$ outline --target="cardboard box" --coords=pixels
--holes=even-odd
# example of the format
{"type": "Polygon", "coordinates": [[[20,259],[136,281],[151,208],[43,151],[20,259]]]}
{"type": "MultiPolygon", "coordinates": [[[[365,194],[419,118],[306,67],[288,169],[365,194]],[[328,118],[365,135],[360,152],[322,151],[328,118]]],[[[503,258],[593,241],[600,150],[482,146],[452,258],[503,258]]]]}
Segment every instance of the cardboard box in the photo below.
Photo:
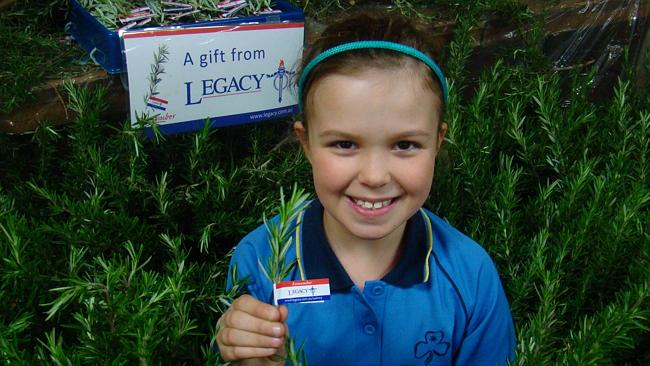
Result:
{"type": "MultiPolygon", "coordinates": [[[[88,52],[93,60],[109,73],[113,74],[127,72],[121,51],[120,38],[118,32],[109,30],[92,15],[76,0],[70,0],[70,11],[68,28],[73,38],[79,43],[82,48],[88,52]]],[[[304,22],[304,14],[301,9],[284,0],[276,0],[273,7],[283,12],[279,14],[265,15],[224,19],[210,21],[182,24],[178,26],[186,28],[219,25],[230,25],[250,23],[257,23],[304,22]]]]}
{"type": "Polygon", "coordinates": [[[277,1],[274,7],[283,13],[168,26],[152,27],[116,32],[109,31],[75,1],[71,0],[71,33],[103,68],[112,73],[127,72],[131,123],[135,127],[142,116],[152,117],[163,133],[173,133],[198,130],[209,120],[212,127],[258,122],[290,116],[298,112],[295,80],[304,42],[304,16],[301,10],[283,1],[277,1]]]}

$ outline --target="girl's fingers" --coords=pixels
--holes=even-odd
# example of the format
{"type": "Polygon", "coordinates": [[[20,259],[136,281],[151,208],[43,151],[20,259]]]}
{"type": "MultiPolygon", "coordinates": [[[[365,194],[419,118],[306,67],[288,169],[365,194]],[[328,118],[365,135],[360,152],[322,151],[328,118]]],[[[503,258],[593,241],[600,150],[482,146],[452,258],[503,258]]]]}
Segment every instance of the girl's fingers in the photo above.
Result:
{"type": "Polygon", "coordinates": [[[270,321],[280,321],[280,314],[279,310],[275,307],[269,304],[264,303],[256,299],[249,295],[243,295],[234,301],[231,307],[235,310],[239,310],[250,314],[255,317],[270,321]]]}
{"type": "Polygon", "coordinates": [[[227,347],[223,346],[225,347],[220,348],[220,353],[222,357],[225,361],[229,361],[250,359],[272,357],[277,351],[277,349],[273,348],[239,347],[241,346],[231,347],[227,347]]]}
{"type": "Polygon", "coordinates": [[[267,348],[272,348],[277,351],[284,343],[284,338],[271,337],[234,328],[226,328],[221,330],[218,334],[219,339],[223,345],[233,347],[267,348]]]}
{"type": "Polygon", "coordinates": [[[280,305],[278,308],[278,309],[280,313],[280,320],[278,320],[282,323],[286,322],[286,321],[288,317],[288,308],[284,305],[280,305]]]}
{"type": "Polygon", "coordinates": [[[219,321],[219,329],[216,337],[220,352],[225,361],[240,360],[244,362],[258,360],[270,365],[283,365],[283,361],[273,360],[270,356],[284,353],[284,339],[288,332],[287,327],[284,323],[288,316],[288,310],[284,305],[278,308],[260,301],[249,295],[243,295],[234,301],[230,307],[223,315],[219,321]]]}
{"type": "Polygon", "coordinates": [[[284,337],[285,333],[285,326],[283,323],[264,320],[242,311],[233,309],[233,310],[226,313],[222,322],[221,326],[225,328],[233,328],[252,333],[260,334],[265,336],[279,338],[284,337]]]}

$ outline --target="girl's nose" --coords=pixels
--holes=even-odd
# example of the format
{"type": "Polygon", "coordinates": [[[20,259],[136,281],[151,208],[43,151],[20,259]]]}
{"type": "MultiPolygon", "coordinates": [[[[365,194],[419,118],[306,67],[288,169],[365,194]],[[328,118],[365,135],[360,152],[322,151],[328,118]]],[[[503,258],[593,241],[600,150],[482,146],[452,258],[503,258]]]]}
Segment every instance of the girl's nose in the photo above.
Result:
{"type": "Polygon", "coordinates": [[[374,152],[368,152],[365,157],[360,163],[358,178],[359,182],[370,187],[380,187],[390,182],[391,177],[390,173],[388,157],[382,155],[382,154],[374,152]]]}

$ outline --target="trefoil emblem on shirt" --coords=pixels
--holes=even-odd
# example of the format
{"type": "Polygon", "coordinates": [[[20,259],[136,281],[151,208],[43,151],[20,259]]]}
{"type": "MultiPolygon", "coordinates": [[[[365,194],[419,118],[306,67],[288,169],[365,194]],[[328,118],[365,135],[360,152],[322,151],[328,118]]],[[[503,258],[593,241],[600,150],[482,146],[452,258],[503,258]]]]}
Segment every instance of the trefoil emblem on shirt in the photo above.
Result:
{"type": "Polygon", "coordinates": [[[420,341],[415,344],[414,353],[415,358],[420,359],[425,357],[424,362],[425,365],[429,365],[433,359],[434,356],[444,356],[448,351],[451,343],[444,341],[444,333],[441,331],[427,331],[425,334],[424,341],[420,341]]]}

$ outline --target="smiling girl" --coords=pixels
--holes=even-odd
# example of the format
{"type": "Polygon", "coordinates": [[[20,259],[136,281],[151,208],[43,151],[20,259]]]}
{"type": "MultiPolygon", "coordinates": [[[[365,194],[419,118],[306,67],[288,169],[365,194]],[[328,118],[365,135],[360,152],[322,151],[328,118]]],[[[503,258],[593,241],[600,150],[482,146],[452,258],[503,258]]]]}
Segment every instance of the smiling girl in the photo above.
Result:
{"type": "Polygon", "coordinates": [[[298,265],[287,280],[327,279],[332,296],[323,303],[296,303],[273,308],[273,285],[260,272],[258,259],[263,263],[270,254],[266,230],[263,226],[248,234],[236,248],[231,265],[236,265],[241,276],[249,276],[248,294],[238,298],[221,318],[217,339],[222,358],[246,365],[275,365],[284,363],[271,356],[282,353],[284,337],[290,333],[304,348],[310,365],[503,365],[514,356],[514,331],[508,304],[493,262],[479,245],[422,207],[431,189],[437,155],[448,127],[442,118],[447,98],[447,82],[437,62],[437,48],[429,42],[427,32],[409,20],[395,15],[365,13],[349,17],[329,25],[307,51],[299,82],[299,96],[304,120],[294,123],[294,130],[312,167],[315,190],[318,198],[305,207],[296,225],[301,237],[293,243],[288,260],[296,260],[298,265]]]}

